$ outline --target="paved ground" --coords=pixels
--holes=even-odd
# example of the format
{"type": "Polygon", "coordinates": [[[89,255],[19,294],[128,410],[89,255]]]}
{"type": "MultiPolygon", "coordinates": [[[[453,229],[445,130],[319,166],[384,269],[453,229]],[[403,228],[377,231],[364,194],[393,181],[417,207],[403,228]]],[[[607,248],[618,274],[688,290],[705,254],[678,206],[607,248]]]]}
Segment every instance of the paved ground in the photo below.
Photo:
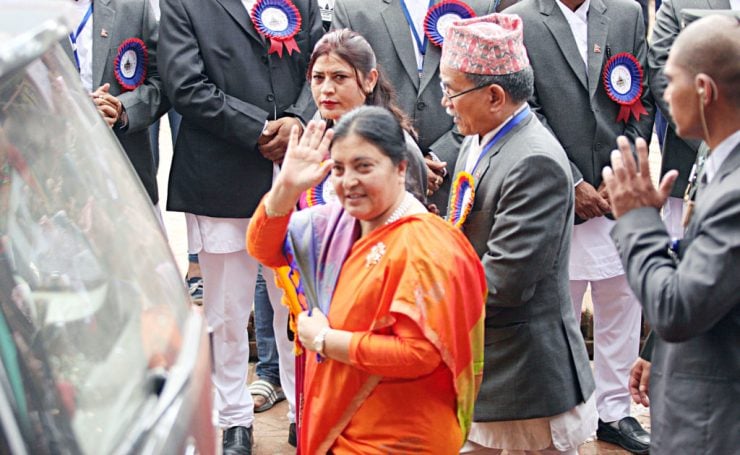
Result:
{"type": "MultiPolygon", "coordinates": [[[[267,455],[294,454],[296,450],[287,444],[288,422],[286,415],[287,411],[287,402],[282,402],[270,410],[257,415],[257,420],[254,428],[256,437],[255,455],[267,455]]],[[[630,453],[614,445],[596,441],[590,441],[579,448],[579,454],[584,455],[620,455],[630,453]]],[[[649,419],[648,410],[641,406],[633,406],[632,413],[649,431],[649,419]]]]}
{"type": "MultiPolygon", "coordinates": [[[[172,145],[169,139],[169,128],[164,117],[160,139],[161,158],[158,178],[163,215],[171,248],[183,276],[187,267],[187,241],[185,223],[183,214],[163,211],[166,206],[167,180],[172,154],[172,145]]],[[[257,414],[254,428],[255,442],[254,455],[271,455],[294,454],[296,450],[287,443],[287,439],[289,423],[286,416],[288,408],[286,401],[280,403],[270,410],[263,413],[257,414]]],[[[626,454],[629,453],[611,444],[596,441],[592,441],[581,447],[579,453],[583,455],[607,455],[626,454]]],[[[649,430],[649,417],[648,410],[641,406],[633,406],[632,413],[649,430]]],[[[655,170],[659,169],[659,155],[656,150],[651,150],[651,167],[655,170]]],[[[254,365],[250,363],[250,379],[253,373],[254,365]]],[[[657,144],[657,140],[652,140],[653,144],[657,144]]]]}

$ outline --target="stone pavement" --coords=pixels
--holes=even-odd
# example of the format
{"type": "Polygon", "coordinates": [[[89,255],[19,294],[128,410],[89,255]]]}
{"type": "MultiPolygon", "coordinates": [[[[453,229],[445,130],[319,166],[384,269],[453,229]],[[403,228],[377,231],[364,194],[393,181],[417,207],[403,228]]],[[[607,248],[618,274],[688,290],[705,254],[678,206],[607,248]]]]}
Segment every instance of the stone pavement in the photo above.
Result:
{"type": "MultiPolygon", "coordinates": [[[[182,213],[166,212],[167,181],[172,155],[172,147],[169,126],[164,115],[160,136],[160,166],[158,174],[158,180],[162,212],[167,231],[168,239],[177,263],[182,273],[183,277],[187,268],[187,239],[184,216],[182,213]]],[[[268,411],[256,415],[256,421],[254,426],[255,444],[253,454],[258,455],[272,455],[295,454],[295,449],[287,443],[287,439],[289,424],[287,417],[287,402],[283,401],[268,411]]],[[[627,454],[629,453],[611,444],[596,441],[592,441],[583,445],[579,450],[580,455],[608,455],[627,454]]],[[[648,410],[642,406],[632,405],[632,415],[636,417],[647,430],[650,426],[648,410]]],[[[659,154],[653,145],[651,149],[651,168],[659,169],[659,154]]],[[[254,364],[250,364],[250,379],[253,374],[254,364]]],[[[654,139],[651,144],[656,144],[658,140],[654,139]]]]}
{"type": "MultiPolygon", "coordinates": [[[[288,421],[286,416],[288,408],[287,402],[283,401],[268,411],[256,415],[256,422],[254,426],[255,444],[253,455],[276,455],[295,454],[295,449],[287,443],[288,427],[288,421]]],[[[630,453],[614,445],[598,441],[592,440],[579,448],[579,455],[621,455],[630,453]]],[[[649,432],[650,425],[648,409],[637,405],[632,405],[632,413],[649,432]]]]}

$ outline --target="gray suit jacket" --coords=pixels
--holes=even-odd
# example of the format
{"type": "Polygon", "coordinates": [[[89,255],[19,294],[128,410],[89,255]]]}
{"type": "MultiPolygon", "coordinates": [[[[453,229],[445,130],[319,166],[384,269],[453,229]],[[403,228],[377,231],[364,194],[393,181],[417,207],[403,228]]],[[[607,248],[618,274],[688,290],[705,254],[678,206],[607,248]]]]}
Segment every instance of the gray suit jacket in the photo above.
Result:
{"type": "MultiPolygon", "coordinates": [[[[93,14],[92,49],[93,53],[92,72],[92,84],[93,90],[106,83],[110,83],[110,93],[120,99],[128,116],[128,127],[124,129],[113,128],[115,133],[142,182],[153,204],[158,202],[156,171],[147,128],[165,112],[169,109],[170,105],[163,92],[162,85],[157,69],[158,24],[148,0],[95,0],[93,14]],[[146,45],[148,53],[147,76],[144,83],[132,91],[125,91],[115,78],[114,65],[118,48],[124,40],[129,38],[141,38],[146,45]]],[[[73,59],[71,46],[68,40],[63,40],[62,44],[71,59],[73,59]]]]}
{"type": "Polygon", "coordinates": [[[167,209],[212,217],[249,218],[272,183],[273,163],[261,155],[257,148],[257,141],[263,130],[266,121],[286,116],[295,116],[306,122],[312,118],[316,109],[306,77],[307,63],[315,44],[323,33],[317,0],[293,0],[302,18],[301,29],[294,38],[301,52],[268,54],[270,43],[257,33],[242,0],[162,0],[160,60],[159,64],[166,91],[182,118],[175,148],[169,182],[167,209]]]}
{"type": "MultiPolygon", "coordinates": [[[[568,284],[568,261],[571,238],[574,201],[573,182],[567,158],[562,148],[534,114],[530,115],[495,144],[480,161],[474,173],[476,189],[473,209],[463,226],[464,232],[480,256],[485,269],[489,293],[486,301],[484,375],[475,407],[474,421],[499,421],[551,416],[567,411],[588,398],[595,388],[583,339],[573,313],[568,284]]],[[[462,145],[455,172],[464,169],[471,143],[469,137],[462,145]]]]}
{"type": "MultiPolygon", "coordinates": [[[[453,127],[453,121],[441,105],[442,94],[439,82],[439,63],[442,49],[429,42],[423,68],[423,76],[419,78],[414,40],[398,0],[337,0],[335,4],[332,29],[349,28],[364,36],[375,52],[380,68],[394,86],[398,96],[399,105],[412,120],[419,137],[418,142],[423,153],[433,152],[443,161],[447,161],[450,167],[455,162],[462,137],[453,127]]],[[[494,12],[495,0],[464,0],[479,16],[494,12]]],[[[449,174],[442,188],[429,199],[443,211],[446,206],[450,183],[449,174]]]]}
{"type": "Polygon", "coordinates": [[[685,9],[730,9],[729,0],[664,0],[656,15],[656,20],[652,35],[651,45],[648,51],[649,73],[649,82],[656,104],[669,122],[663,142],[661,172],[661,176],[671,169],[679,170],[679,176],[673,188],[671,195],[675,197],[683,197],[687,185],[690,172],[695,160],[700,141],[683,139],[677,136],[674,125],[670,117],[668,106],[663,97],[667,83],[663,74],[663,70],[674,41],[682,28],[681,11],[685,9]]]}
{"type": "Polygon", "coordinates": [[[646,318],[657,336],[653,350],[650,386],[652,442],[651,453],[664,454],[735,454],[740,444],[740,305],[740,175],[740,145],[731,152],[712,181],[698,191],[695,211],[679,250],[680,263],[674,260],[667,250],[670,240],[657,209],[647,208],[630,211],[619,219],[612,231],[612,237],[619,252],[632,288],[642,303],[646,318]]]}
{"type": "Polygon", "coordinates": [[[643,81],[642,103],[650,115],[643,115],[638,122],[632,115],[626,123],[616,121],[621,106],[609,98],[604,87],[602,75],[608,54],[612,56],[625,51],[635,56],[646,71],[647,65],[647,48],[642,14],[639,4],[633,0],[591,0],[588,17],[587,67],[581,58],[570,28],[562,12],[553,0],[523,0],[503,12],[521,15],[524,23],[524,40],[535,75],[535,93],[530,103],[547,127],[551,129],[565,150],[571,162],[575,182],[582,179],[596,187],[600,186],[602,168],[609,164],[610,153],[615,147],[617,135],[626,135],[633,141],[638,137],[651,139],[653,122],[653,103],[646,76],[643,81]]]}

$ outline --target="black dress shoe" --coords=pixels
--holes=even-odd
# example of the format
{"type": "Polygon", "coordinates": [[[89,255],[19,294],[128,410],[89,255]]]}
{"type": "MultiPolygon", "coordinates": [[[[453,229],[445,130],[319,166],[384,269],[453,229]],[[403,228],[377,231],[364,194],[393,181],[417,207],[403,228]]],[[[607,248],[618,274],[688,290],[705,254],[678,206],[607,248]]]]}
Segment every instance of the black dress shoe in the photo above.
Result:
{"type": "Polygon", "coordinates": [[[296,423],[291,423],[289,427],[288,443],[293,447],[297,447],[296,423]]]}
{"type": "Polygon", "coordinates": [[[252,427],[235,426],[225,430],[223,434],[223,441],[222,445],[223,449],[223,455],[252,455],[252,442],[253,438],[252,431],[252,427]]]}
{"type": "Polygon", "coordinates": [[[599,440],[615,444],[635,454],[648,454],[650,445],[650,434],[644,430],[640,424],[635,418],[628,416],[618,421],[618,429],[614,428],[610,423],[603,422],[600,418],[598,422],[597,437],[599,440]]]}

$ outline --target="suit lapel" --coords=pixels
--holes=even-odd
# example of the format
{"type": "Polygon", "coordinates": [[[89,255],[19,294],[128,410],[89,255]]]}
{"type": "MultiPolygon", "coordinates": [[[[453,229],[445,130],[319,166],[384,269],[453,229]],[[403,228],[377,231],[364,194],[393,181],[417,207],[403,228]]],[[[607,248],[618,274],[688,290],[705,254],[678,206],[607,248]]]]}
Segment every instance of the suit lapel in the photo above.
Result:
{"type": "Polygon", "coordinates": [[[533,114],[530,112],[520,123],[498,140],[486,154],[481,159],[473,174],[476,193],[479,185],[490,166],[492,160],[508,142],[513,137],[518,134],[518,132],[532,121],[533,114]]]}
{"type": "Polygon", "coordinates": [[[265,43],[264,38],[256,31],[249,15],[249,13],[240,0],[217,0],[222,6],[232,17],[247,34],[260,43],[265,43]]]}
{"type": "Polygon", "coordinates": [[[740,166],[740,143],[733,150],[725,159],[721,165],[717,173],[712,180],[710,185],[716,181],[718,182],[725,178],[729,174],[735,170],[740,166]]]}
{"type": "MultiPolygon", "coordinates": [[[[692,238],[696,236],[696,232],[702,219],[704,218],[708,202],[713,200],[715,192],[719,190],[719,186],[722,180],[728,175],[740,167],[740,145],[737,145],[721,165],[717,173],[714,177],[711,182],[703,184],[700,183],[696,194],[696,199],[695,210],[686,231],[686,236],[692,238]]],[[[706,177],[705,173],[702,177],[706,177]]]]}
{"type": "MultiPolygon", "coordinates": [[[[584,89],[588,89],[586,70],[582,60],[569,25],[559,8],[555,3],[556,0],[541,0],[540,5],[540,13],[544,15],[544,24],[553,36],[565,59],[581,83],[584,89]]],[[[591,28],[589,26],[589,34],[591,28]]]]}
{"type": "Polygon", "coordinates": [[[109,35],[114,29],[116,11],[109,6],[110,0],[98,0],[94,2],[93,16],[92,45],[93,58],[92,63],[92,90],[98,88],[102,83],[104,72],[111,46],[118,43],[111,43],[109,35]],[[106,33],[102,33],[105,29],[106,33]]]}
{"type": "Polygon", "coordinates": [[[419,93],[421,93],[429,84],[434,78],[438,71],[441,55],[441,48],[436,46],[430,42],[428,44],[426,55],[424,59],[422,77],[420,82],[419,93]]]}
{"type": "Polygon", "coordinates": [[[409,26],[400,5],[399,0],[382,0],[387,4],[381,13],[381,15],[385,23],[387,30],[397,54],[414,86],[418,90],[420,83],[418,75],[418,70],[416,66],[416,55],[410,32],[409,26]]]}
{"type": "Polygon", "coordinates": [[[588,60],[588,84],[590,97],[593,97],[601,80],[601,74],[607,47],[607,37],[609,29],[609,18],[605,16],[607,6],[600,0],[592,0],[589,8],[588,17],[587,62],[588,60]],[[602,51],[600,52],[593,52],[597,45],[602,51]]]}

